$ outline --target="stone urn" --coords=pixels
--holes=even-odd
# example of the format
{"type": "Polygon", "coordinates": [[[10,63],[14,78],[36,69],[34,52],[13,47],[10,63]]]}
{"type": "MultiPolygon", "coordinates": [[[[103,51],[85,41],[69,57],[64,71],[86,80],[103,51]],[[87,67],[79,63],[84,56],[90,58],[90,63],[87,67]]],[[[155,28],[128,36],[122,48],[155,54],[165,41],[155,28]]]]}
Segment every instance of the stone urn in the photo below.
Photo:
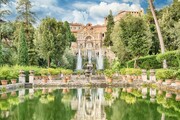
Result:
{"type": "Polygon", "coordinates": [[[1,84],[3,85],[7,85],[8,84],[8,80],[1,80],[1,84]]]}

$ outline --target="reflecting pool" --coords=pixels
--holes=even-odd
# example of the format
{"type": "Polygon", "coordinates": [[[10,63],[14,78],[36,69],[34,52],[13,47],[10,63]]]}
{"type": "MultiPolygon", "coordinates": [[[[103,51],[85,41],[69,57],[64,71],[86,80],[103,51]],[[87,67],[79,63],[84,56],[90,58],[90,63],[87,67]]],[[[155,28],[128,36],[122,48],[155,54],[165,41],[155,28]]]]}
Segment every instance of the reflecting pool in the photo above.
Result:
{"type": "Polygon", "coordinates": [[[0,120],[180,120],[180,101],[179,103],[180,95],[178,94],[172,93],[158,90],[150,88],[134,88],[130,87],[128,88],[99,88],[85,89],[81,88],[75,89],[67,89],[69,88],[59,89],[46,88],[38,89],[24,89],[17,91],[13,91],[9,93],[5,93],[1,94],[0,103],[0,120]]]}

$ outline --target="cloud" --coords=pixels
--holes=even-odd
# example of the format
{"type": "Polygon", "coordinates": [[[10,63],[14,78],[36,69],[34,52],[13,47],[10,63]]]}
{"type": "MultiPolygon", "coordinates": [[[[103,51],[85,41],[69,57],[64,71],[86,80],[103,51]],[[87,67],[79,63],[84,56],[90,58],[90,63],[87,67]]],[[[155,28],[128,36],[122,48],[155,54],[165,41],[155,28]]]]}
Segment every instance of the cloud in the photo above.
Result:
{"type": "Polygon", "coordinates": [[[136,11],[142,9],[140,5],[138,4],[131,4],[131,5],[127,3],[116,3],[118,2],[109,3],[109,4],[105,2],[100,2],[102,3],[92,6],[89,10],[89,17],[91,17],[93,19],[98,21],[99,24],[101,20],[101,22],[102,24],[104,20],[104,16],[105,18],[109,13],[110,10],[112,10],[113,15],[115,15],[120,11],[125,10],[136,11]]]}
{"type": "MultiPolygon", "coordinates": [[[[120,11],[123,10],[131,10],[133,11],[138,10],[143,8],[137,3],[141,0],[121,0],[125,2],[123,3],[118,2],[119,0],[100,0],[104,2],[100,2],[98,3],[97,1],[91,2],[93,1],[85,2],[78,2],[70,3],[68,0],[68,5],[60,5],[58,0],[31,0],[32,8],[31,10],[36,13],[36,14],[38,17],[39,18],[37,22],[39,23],[41,19],[46,17],[47,16],[57,18],[55,19],[60,20],[72,22],[84,23],[85,24],[90,22],[94,24],[103,24],[104,22],[104,17],[106,17],[109,13],[110,10],[112,10],[114,16],[115,15],[120,11]],[[66,6],[70,7],[68,8],[64,7],[66,6]],[[133,1],[133,3],[129,3],[127,2],[132,2],[133,1]]],[[[8,19],[15,20],[17,14],[16,12],[17,0],[11,0],[13,1],[11,7],[8,8],[14,13],[8,19]]]]}
{"type": "Polygon", "coordinates": [[[82,2],[77,2],[72,5],[74,8],[74,9],[81,10],[86,10],[95,5],[97,3],[89,2],[84,2],[86,3],[82,2]]]}

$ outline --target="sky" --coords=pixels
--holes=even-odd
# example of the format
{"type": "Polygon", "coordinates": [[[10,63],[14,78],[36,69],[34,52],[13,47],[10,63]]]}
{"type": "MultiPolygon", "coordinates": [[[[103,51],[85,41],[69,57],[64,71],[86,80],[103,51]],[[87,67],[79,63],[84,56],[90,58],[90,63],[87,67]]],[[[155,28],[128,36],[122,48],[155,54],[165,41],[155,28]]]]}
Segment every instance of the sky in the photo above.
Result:
{"type": "MultiPolygon", "coordinates": [[[[41,22],[40,21],[40,20],[48,16],[48,17],[52,17],[58,19],[56,20],[65,21],[76,23],[80,23],[85,24],[89,23],[96,24],[103,24],[104,22],[104,18],[108,15],[110,10],[112,10],[113,14],[114,15],[123,10],[128,10],[135,11],[143,9],[145,12],[148,6],[147,0],[30,0],[33,7],[31,9],[34,13],[35,11],[37,18],[38,16],[37,23],[41,22]]],[[[10,1],[9,5],[3,5],[1,9],[7,9],[11,10],[12,14],[8,16],[6,16],[6,20],[15,20],[17,15],[16,11],[17,1],[19,0],[10,0],[10,1]]],[[[162,8],[171,4],[173,0],[155,0],[154,4],[156,8],[158,10],[162,8]]]]}

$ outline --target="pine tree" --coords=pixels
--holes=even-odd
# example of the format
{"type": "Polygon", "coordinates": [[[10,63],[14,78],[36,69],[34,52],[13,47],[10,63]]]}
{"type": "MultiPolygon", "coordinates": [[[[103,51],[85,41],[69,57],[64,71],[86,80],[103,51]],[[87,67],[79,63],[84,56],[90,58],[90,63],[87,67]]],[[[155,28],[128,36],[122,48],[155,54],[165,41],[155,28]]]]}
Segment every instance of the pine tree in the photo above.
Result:
{"type": "MultiPolygon", "coordinates": [[[[10,14],[12,12],[10,10],[4,9],[6,10],[3,9],[1,10],[0,11],[0,20],[2,20],[5,16],[10,14]]],[[[4,5],[8,4],[9,2],[9,0],[0,0],[0,8],[4,5]]]]}
{"type": "Polygon", "coordinates": [[[28,50],[26,42],[26,39],[23,26],[22,24],[19,35],[18,51],[18,64],[21,65],[28,65],[28,50]]]}
{"type": "Polygon", "coordinates": [[[106,25],[107,29],[107,32],[105,34],[104,45],[107,46],[112,46],[113,44],[112,45],[112,41],[110,37],[110,36],[113,30],[114,24],[114,20],[111,9],[110,12],[110,13],[107,18],[107,27],[106,25]]]}
{"type": "Polygon", "coordinates": [[[32,25],[32,23],[35,23],[35,19],[36,17],[35,13],[31,11],[32,6],[30,0],[18,0],[17,4],[18,3],[16,10],[17,8],[18,17],[17,15],[17,20],[18,20],[24,23],[25,25],[24,27],[26,40],[28,49],[29,50],[28,52],[28,56],[30,64],[31,65],[32,65],[36,64],[36,60],[33,58],[37,57],[34,55],[36,54],[34,48],[33,38],[34,34],[34,29],[32,25]]]}

